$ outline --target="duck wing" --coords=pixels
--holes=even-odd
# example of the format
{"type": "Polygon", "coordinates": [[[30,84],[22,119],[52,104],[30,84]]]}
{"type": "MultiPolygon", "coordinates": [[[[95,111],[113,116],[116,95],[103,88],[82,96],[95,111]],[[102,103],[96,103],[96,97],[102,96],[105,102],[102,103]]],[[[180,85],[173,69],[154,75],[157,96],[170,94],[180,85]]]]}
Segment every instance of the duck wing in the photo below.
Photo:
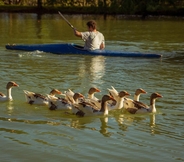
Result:
{"type": "Polygon", "coordinates": [[[149,106],[142,102],[138,101],[135,101],[134,99],[133,103],[135,108],[139,109],[143,108],[147,109],[145,108],[149,108],[149,106]]]}
{"type": "Polygon", "coordinates": [[[89,99],[84,100],[89,103],[90,105],[91,103],[91,107],[92,106],[99,110],[101,107],[101,100],[89,99]]]}
{"type": "Polygon", "coordinates": [[[84,101],[85,102],[82,102],[78,103],[78,108],[86,114],[92,114],[96,109],[98,112],[99,109],[92,104],[84,101]]]}
{"type": "Polygon", "coordinates": [[[116,101],[118,98],[118,91],[112,86],[110,87],[113,89],[110,89],[108,88],[109,93],[112,97],[113,95],[113,97],[116,101]]]}
{"type": "Polygon", "coordinates": [[[134,114],[139,110],[136,108],[128,108],[125,110],[132,114],[134,114]]]}
{"type": "Polygon", "coordinates": [[[7,96],[1,92],[0,91],[0,96],[3,97],[7,96]]]}

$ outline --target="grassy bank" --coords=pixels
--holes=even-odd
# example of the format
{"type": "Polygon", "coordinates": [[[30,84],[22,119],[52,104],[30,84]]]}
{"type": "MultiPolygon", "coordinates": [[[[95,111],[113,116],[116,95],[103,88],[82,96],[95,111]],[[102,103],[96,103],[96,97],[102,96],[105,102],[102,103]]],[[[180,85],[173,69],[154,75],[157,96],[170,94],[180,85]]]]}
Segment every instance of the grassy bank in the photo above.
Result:
{"type": "MultiPolygon", "coordinates": [[[[38,13],[42,14],[47,13],[53,14],[51,13],[57,13],[58,11],[62,11],[62,13],[73,14],[105,14],[109,15],[118,14],[130,15],[129,13],[127,13],[121,9],[108,8],[92,7],[44,7],[40,8],[32,6],[21,6],[5,5],[1,5],[0,8],[0,12],[7,12],[26,13],[38,13]]],[[[138,15],[146,16],[150,15],[157,16],[161,15],[170,16],[184,16],[184,8],[165,8],[161,10],[155,10],[143,12],[141,11],[136,11],[133,13],[131,13],[131,15],[138,15]]]]}

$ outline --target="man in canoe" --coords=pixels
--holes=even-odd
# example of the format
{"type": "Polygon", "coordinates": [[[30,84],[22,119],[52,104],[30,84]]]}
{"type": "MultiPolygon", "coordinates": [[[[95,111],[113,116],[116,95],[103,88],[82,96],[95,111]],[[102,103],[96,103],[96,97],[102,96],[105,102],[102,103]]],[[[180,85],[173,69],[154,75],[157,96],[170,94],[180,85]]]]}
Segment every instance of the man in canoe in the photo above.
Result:
{"type": "Polygon", "coordinates": [[[77,37],[81,37],[84,41],[85,42],[84,49],[91,50],[100,49],[104,49],[105,47],[105,40],[103,34],[98,31],[97,32],[96,26],[96,22],[93,20],[89,21],[88,21],[86,25],[87,25],[88,29],[88,31],[84,32],[80,32],[75,29],[74,28],[74,33],[77,37]]]}

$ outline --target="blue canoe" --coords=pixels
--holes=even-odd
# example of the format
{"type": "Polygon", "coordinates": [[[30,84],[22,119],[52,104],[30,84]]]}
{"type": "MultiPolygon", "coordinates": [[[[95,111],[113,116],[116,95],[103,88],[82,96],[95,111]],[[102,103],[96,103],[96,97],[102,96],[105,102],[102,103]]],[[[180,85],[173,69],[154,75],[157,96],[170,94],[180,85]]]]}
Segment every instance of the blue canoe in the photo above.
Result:
{"type": "Polygon", "coordinates": [[[155,58],[159,58],[163,55],[157,54],[133,52],[116,51],[106,50],[94,50],[92,51],[88,50],[84,50],[83,47],[72,43],[64,43],[60,44],[58,43],[56,44],[41,44],[23,45],[5,45],[6,49],[13,50],[33,51],[39,50],[40,51],[56,54],[68,54],[87,55],[100,55],[104,56],[123,57],[140,57],[155,58]]]}

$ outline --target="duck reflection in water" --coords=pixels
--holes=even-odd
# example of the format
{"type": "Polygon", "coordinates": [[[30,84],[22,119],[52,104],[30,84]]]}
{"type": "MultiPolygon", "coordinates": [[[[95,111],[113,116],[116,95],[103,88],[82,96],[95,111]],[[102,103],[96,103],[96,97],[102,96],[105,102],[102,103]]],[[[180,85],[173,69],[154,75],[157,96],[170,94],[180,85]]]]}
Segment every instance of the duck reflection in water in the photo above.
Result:
{"type": "Polygon", "coordinates": [[[88,129],[95,130],[95,128],[93,128],[86,125],[92,123],[93,123],[95,119],[96,118],[86,118],[74,117],[76,118],[72,118],[70,125],[70,127],[77,129],[88,129]]]}
{"type": "Polygon", "coordinates": [[[12,101],[8,101],[7,108],[8,113],[9,115],[13,113],[14,107],[13,102],[12,101]]]}
{"type": "Polygon", "coordinates": [[[155,134],[155,125],[156,127],[155,122],[155,114],[150,114],[150,132],[151,134],[155,134]]]}
{"type": "MultiPolygon", "coordinates": [[[[147,117],[149,116],[145,115],[137,116],[133,115],[121,114],[119,116],[115,117],[116,120],[119,126],[119,129],[123,131],[127,131],[129,126],[130,126],[134,123],[139,123],[145,120],[147,120],[147,117]]],[[[155,134],[155,125],[156,127],[155,120],[155,114],[150,114],[149,117],[149,122],[150,130],[151,134],[155,134]]]]}
{"type": "Polygon", "coordinates": [[[99,131],[102,135],[106,137],[110,137],[112,135],[109,131],[108,133],[107,127],[108,129],[108,117],[106,116],[107,117],[102,117],[100,118],[101,124],[100,131],[99,131]]]}
{"type": "Polygon", "coordinates": [[[101,123],[99,131],[102,135],[106,137],[109,137],[113,134],[109,132],[108,131],[108,127],[109,129],[108,122],[108,117],[106,116],[102,117],[97,117],[81,118],[73,118],[70,124],[70,127],[77,129],[87,129],[95,131],[98,131],[98,128],[94,127],[90,127],[89,124],[94,122],[94,121],[99,119],[101,123]]]}
{"type": "Polygon", "coordinates": [[[154,127],[155,125],[155,114],[150,114],[150,127],[154,127]]]}

